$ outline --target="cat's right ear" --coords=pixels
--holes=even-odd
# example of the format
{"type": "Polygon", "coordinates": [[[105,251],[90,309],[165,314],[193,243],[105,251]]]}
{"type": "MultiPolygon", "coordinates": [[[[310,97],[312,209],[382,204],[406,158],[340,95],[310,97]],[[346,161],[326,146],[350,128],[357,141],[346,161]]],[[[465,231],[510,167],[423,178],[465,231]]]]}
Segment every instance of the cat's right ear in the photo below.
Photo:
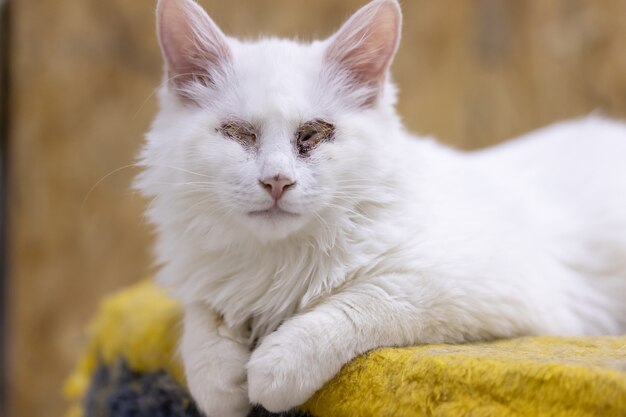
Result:
{"type": "Polygon", "coordinates": [[[168,85],[185,103],[195,103],[194,94],[199,87],[214,87],[218,78],[223,76],[231,60],[231,52],[224,34],[203,9],[194,0],[159,0],[157,7],[157,25],[158,37],[166,67],[168,85]]]}

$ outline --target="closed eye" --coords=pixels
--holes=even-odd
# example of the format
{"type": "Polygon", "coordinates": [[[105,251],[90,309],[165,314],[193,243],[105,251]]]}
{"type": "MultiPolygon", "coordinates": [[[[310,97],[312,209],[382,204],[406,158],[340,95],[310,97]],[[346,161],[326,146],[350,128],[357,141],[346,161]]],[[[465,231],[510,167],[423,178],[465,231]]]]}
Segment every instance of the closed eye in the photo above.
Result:
{"type": "Polygon", "coordinates": [[[320,119],[315,119],[315,120],[307,122],[300,126],[296,132],[296,145],[299,155],[305,157],[322,142],[329,141],[334,138],[335,128],[332,124],[320,119]]]}
{"type": "Polygon", "coordinates": [[[256,129],[251,124],[241,121],[228,121],[221,124],[216,130],[218,132],[223,136],[239,143],[246,147],[249,147],[255,145],[257,141],[257,136],[256,129]]]}

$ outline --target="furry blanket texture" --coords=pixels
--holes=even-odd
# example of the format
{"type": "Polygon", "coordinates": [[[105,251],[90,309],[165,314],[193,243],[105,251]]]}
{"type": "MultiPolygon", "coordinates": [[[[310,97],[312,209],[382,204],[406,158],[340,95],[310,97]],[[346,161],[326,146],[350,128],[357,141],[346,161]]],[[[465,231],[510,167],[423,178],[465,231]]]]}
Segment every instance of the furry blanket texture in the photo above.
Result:
{"type": "MultiPolygon", "coordinates": [[[[438,416],[507,417],[537,416],[566,417],[591,416],[626,417],[626,336],[570,338],[546,337],[516,339],[467,345],[426,345],[402,348],[381,348],[363,355],[345,366],[340,373],[298,410],[277,415],[256,407],[249,416],[320,417],[438,416]]],[[[65,395],[70,403],[66,417],[201,417],[196,408],[185,387],[184,377],[176,349],[180,331],[180,309],[178,304],[152,283],[144,282],[113,295],[104,300],[89,329],[90,342],[65,386],[65,395]]]]}

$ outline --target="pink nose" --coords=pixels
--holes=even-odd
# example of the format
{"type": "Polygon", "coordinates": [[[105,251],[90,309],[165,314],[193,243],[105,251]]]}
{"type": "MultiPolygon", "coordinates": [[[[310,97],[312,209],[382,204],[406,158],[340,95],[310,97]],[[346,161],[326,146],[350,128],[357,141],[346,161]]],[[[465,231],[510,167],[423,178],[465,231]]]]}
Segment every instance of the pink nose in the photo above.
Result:
{"type": "Polygon", "coordinates": [[[287,189],[295,184],[295,181],[281,175],[277,175],[275,176],[266,178],[260,181],[262,186],[270,193],[272,197],[276,200],[280,199],[283,194],[287,189]]]}

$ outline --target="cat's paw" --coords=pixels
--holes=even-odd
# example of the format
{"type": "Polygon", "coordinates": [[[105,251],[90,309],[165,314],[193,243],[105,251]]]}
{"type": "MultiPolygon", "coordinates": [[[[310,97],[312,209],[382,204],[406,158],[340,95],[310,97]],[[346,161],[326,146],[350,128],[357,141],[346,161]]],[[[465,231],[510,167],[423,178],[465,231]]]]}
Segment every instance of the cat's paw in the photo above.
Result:
{"type": "Polygon", "coordinates": [[[221,376],[217,374],[207,378],[207,375],[201,377],[197,376],[188,379],[189,388],[198,408],[208,417],[245,417],[249,414],[251,407],[247,394],[247,386],[245,382],[245,375],[242,376],[241,382],[234,384],[231,381],[217,380],[221,376]]]}
{"type": "Polygon", "coordinates": [[[251,402],[262,406],[272,412],[279,412],[288,410],[304,403],[323,385],[325,381],[320,381],[315,370],[321,366],[315,353],[310,346],[303,346],[307,342],[291,343],[280,338],[280,331],[268,336],[253,353],[247,366],[248,372],[248,395],[251,402]]]}
{"type": "Polygon", "coordinates": [[[198,407],[206,417],[246,417],[251,409],[247,393],[247,375],[245,364],[250,356],[246,348],[237,344],[228,343],[224,346],[215,345],[203,351],[209,357],[201,357],[190,355],[183,355],[188,386],[191,393],[198,407]]]}

